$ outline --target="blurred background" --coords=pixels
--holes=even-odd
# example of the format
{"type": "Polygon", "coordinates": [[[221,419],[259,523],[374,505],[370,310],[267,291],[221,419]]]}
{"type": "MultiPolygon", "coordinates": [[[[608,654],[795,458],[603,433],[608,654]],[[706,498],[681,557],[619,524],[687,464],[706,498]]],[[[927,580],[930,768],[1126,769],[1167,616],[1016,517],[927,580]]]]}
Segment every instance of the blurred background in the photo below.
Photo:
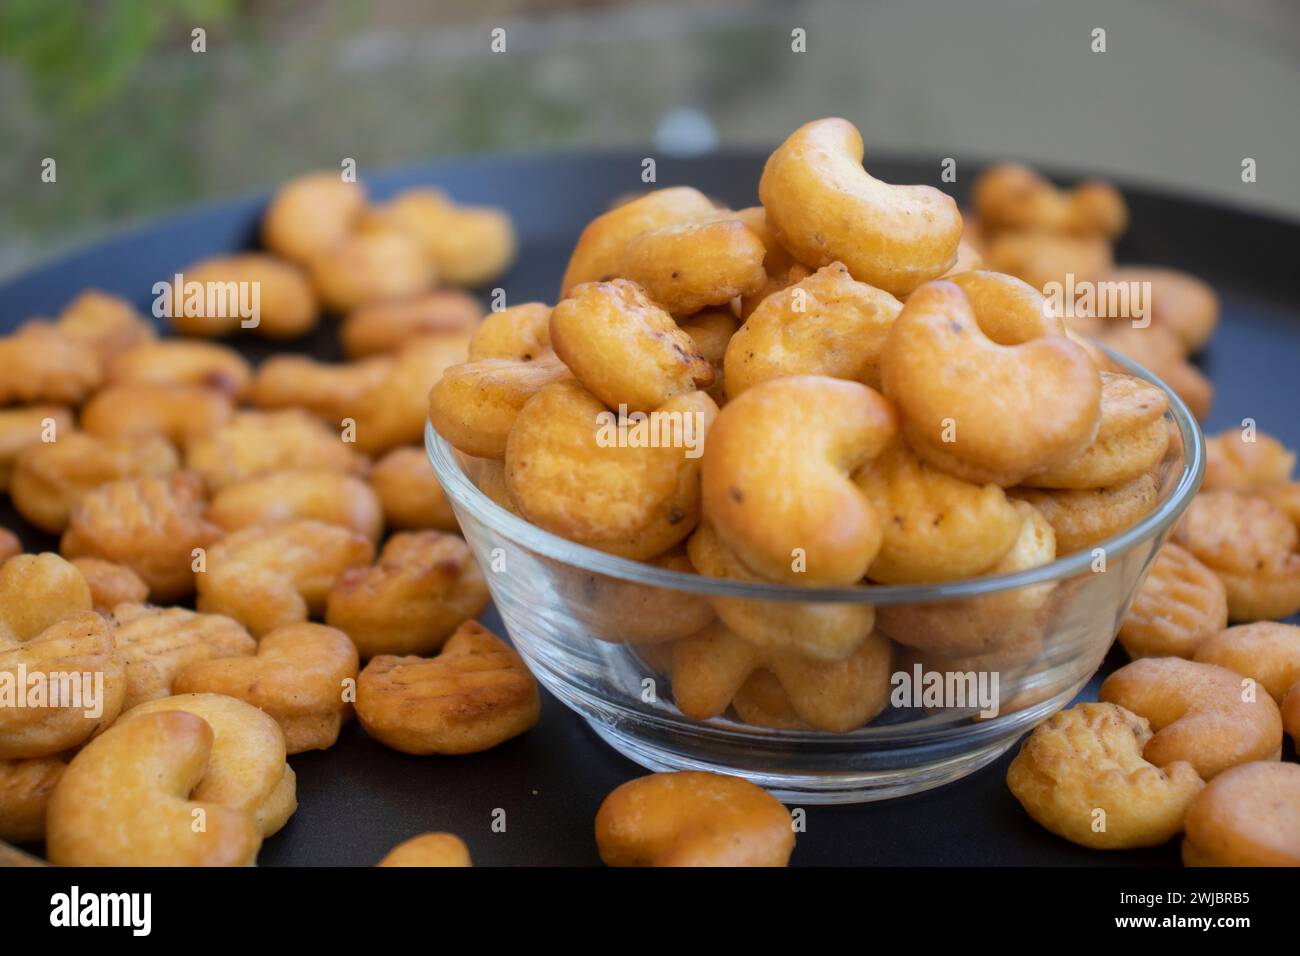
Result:
{"type": "Polygon", "coordinates": [[[806,119],[838,113],[855,121],[872,149],[958,159],[1018,158],[1084,172],[1109,174],[1292,216],[1300,215],[1300,150],[1295,149],[1300,71],[1300,4],[1293,0],[984,0],[878,0],[210,0],[1,0],[0,22],[0,276],[122,224],[189,202],[269,186],[295,173],[355,158],[361,170],[456,154],[647,146],[647,153],[752,146],[770,148],[806,119]],[[1258,182],[1242,183],[1242,158],[1257,160],[1258,182]],[[42,161],[56,159],[57,183],[41,182],[42,161]],[[495,28],[505,29],[505,53],[489,49],[495,28]],[[806,52],[791,51],[795,29],[806,31],[806,52]],[[1106,52],[1092,52],[1096,28],[1105,29],[1106,52]],[[206,51],[193,51],[195,28],[205,31],[206,51]]]}

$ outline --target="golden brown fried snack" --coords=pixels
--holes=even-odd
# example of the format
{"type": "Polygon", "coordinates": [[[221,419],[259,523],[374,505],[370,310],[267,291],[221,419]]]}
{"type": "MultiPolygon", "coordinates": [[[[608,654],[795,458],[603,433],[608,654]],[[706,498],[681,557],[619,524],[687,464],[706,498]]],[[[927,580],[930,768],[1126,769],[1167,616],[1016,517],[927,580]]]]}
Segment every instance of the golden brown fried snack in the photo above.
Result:
{"type": "Polygon", "coordinates": [[[160,608],[142,604],[120,604],[113,609],[111,619],[115,625],[114,640],[126,666],[127,690],[123,708],[129,710],[143,701],[171,696],[177,675],[189,666],[202,661],[252,655],[259,647],[242,625],[230,618],[219,615],[197,613],[181,608],[160,608]]]}
{"type": "Polygon", "coordinates": [[[627,782],[610,793],[602,803],[595,821],[596,839],[601,858],[608,866],[672,866],[785,867],[796,842],[789,812],[769,793],[741,778],[703,772],[655,773],[627,782]]]}
{"type": "Polygon", "coordinates": [[[1055,531],[1058,555],[1065,555],[1094,546],[1126,530],[1151,512],[1158,504],[1158,488],[1152,474],[1144,474],[1124,484],[1109,488],[1075,490],[1019,488],[1008,489],[1010,495],[1033,505],[1044,515],[1055,531]]]}
{"type": "Polygon", "coordinates": [[[411,754],[466,754],[488,749],[532,728],[540,715],[537,684],[517,653],[475,621],[467,621],[458,628],[435,658],[380,656],[373,658],[358,677],[356,714],[366,732],[389,747],[411,754]]]}
{"type": "Polygon", "coordinates": [[[160,603],[182,600],[194,592],[196,549],[206,548],[221,536],[221,528],[207,519],[207,504],[201,481],[194,474],[183,472],[167,476],[130,479],[104,484],[84,496],[73,510],[59,549],[67,558],[98,558],[128,567],[143,579],[153,600],[160,603]]]}
{"type": "Polygon", "coordinates": [[[756,383],[791,375],[814,374],[857,381],[875,388],[880,388],[879,359],[890,329],[903,306],[894,296],[853,279],[844,265],[836,261],[806,278],[766,297],[729,341],[724,362],[727,397],[734,398],[756,383]]]}
{"type": "Polygon", "coordinates": [[[641,233],[666,226],[694,222],[713,216],[717,211],[712,202],[697,190],[687,187],[674,187],[655,191],[616,207],[592,220],[584,229],[572,254],[561,283],[560,298],[568,297],[578,285],[589,282],[603,282],[623,275],[624,253],[629,242],[641,233]]]}
{"type": "Polygon", "coordinates": [[[470,550],[460,537],[436,531],[396,533],[386,542],[376,565],[345,570],[335,581],[328,595],[325,615],[326,623],[347,633],[364,659],[380,654],[428,654],[437,651],[458,626],[482,613],[490,600],[486,584],[470,550]]]}
{"type": "Polygon", "coordinates": [[[92,609],[91,591],[85,579],[70,563],[53,553],[15,555],[0,563],[0,648],[25,642],[72,614],[92,609]]]}
{"type": "Polygon", "coordinates": [[[1095,237],[1080,237],[1034,231],[1003,232],[990,241],[984,251],[984,258],[990,269],[1011,275],[1046,293],[1052,292],[1055,283],[1061,292],[1083,282],[1094,283],[1103,280],[1114,268],[1110,246],[1105,240],[1095,237]]]}
{"type": "Polygon", "coordinates": [[[300,408],[272,412],[240,411],[224,426],[191,442],[186,451],[185,468],[200,475],[209,489],[214,493],[234,483],[288,468],[308,468],[363,474],[368,463],[345,438],[347,434],[336,431],[300,408]]]}
{"type": "Polygon", "coordinates": [[[1052,716],[1029,736],[1008,769],[1007,782],[1012,793],[1036,822],[1073,843],[1096,849],[1121,849],[1161,845],[1181,831],[1188,806],[1205,785],[1191,765],[1182,760],[1155,767],[1142,754],[1153,735],[1147,720],[1111,703],[1083,703],[1052,716]]]}
{"type": "Polygon", "coordinates": [[[430,393],[447,369],[465,361],[469,338],[467,334],[458,333],[449,335],[425,336],[408,342],[397,355],[394,367],[384,381],[372,385],[358,400],[355,413],[357,446],[364,452],[375,456],[398,446],[422,442],[430,405],[430,393]]]}
{"type": "Polygon", "coordinates": [[[370,213],[374,222],[404,231],[415,240],[444,281],[461,286],[480,286],[504,273],[514,260],[517,244],[513,223],[505,210],[494,207],[459,205],[451,201],[439,190],[426,188],[406,190],[370,213]]]}
{"type": "Polygon", "coordinates": [[[205,337],[223,337],[248,328],[264,338],[279,339],[297,338],[311,331],[319,322],[319,305],[304,272],[295,265],[264,253],[249,252],[208,258],[184,268],[179,285],[172,277],[169,295],[172,327],[178,334],[205,337]]]}
{"type": "Polygon", "coordinates": [[[283,185],[274,195],[265,212],[261,229],[262,242],[268,250],[289,260],[304,264],[343,240],[351,233],[364,210],[366,193],[360,184],[343,181],[339,172],[324,171],[300,176],[283,185]]]}
{"type": "Polygon", "coordinates": [[[104,615],[108,614],[120,603],[142,603],[148,598],[149,586],[135,571],[125,565],[90,557],[73,558],[70,563],[83,575],[90,589],[94,610],[104,615]]]}
{"type": "Polygon", "coordinates": [[[207,771],[214,742],[213,730],[201,717],[179,711],[145,715],[116,726],[81,751],[71,762],[56,787],[48,809],[46,848],[50,861],[59,865],[119,866],[134,865],[253,865],[262,837],[253,814],[220,804],[194,801],[189,798],[207,771]],[[194,826],[201,813],[202,828],[194,826]]]}
{"type": "Polygon", "coordinates": [[[208,549],[206,571],[197,576],[197,608],[204,613],[225,614],[244,624],[255,637],[261,637],[274,629],[301,622],[324,611],[327,595],[336,578],[347,568],[369,564],[374,558],[374,544],[369,538],[345,528],[310,519],[299,519],[271,526],[253,526],[230,533],[208,549]]]}
{"type": "MultiPolygon", "coordinates": [[[[1192,275],[1176,270],[1159,267],[1130,265],[1118,267],[1104,278],[1108,282],[1137,284],[1150,290],[1149,299],[1146,303],[1151,323],[1174,334],[1187,352],[1196,352],[1207,343],[1219,321],[1219,301],[1212,288],[1192,275]]],[[[1106,318],[1131,319],[1135,316],[1121,314],[1106,318]]]]}
{"type": "Polygon", "coordinates": [[[504,459],[507,438],[521,409],[533,396],[551,384],[573,379],[571,373],[561,361],[552,356],[524,362],[502,359],[487,359],[449,367],[430,392],[427,414],[435,429],[458,450],[477,458],[504,459]]]}
{"type": "Polygon", "coordinates": [[[1099,180],[1086,180],[1067,190],[1059,189],[1035,171],[1021,164],[1003,163],[984,169],[975,180],[973,202],[981,227],[992,232],[1027,229],[1081,236],[1094,236],[1111,241],[1123,234],[1128,222],[1128,211],[1122,196],[1110,183],[1099,180]]]}
{"type": "Polygon", "coordinates": [[[73,432],[75,428],[72,412],[65,407],[49,405],[40,405],[0,410],[0,492],[7,492],[18,455],[28,446],[44,441],[54,441],[60,436],[73,432]]]}
{"type": "Polygon", "coordinates": [[[356,417],[363,397],[368,391],[383,384],[393,373],[396,364],[389,356],[378,356],[361,361],[348,363],[326,363],[301,355],[270,356],[259,368],[253,384],[251,399],[253,404],[263,409],[303,408],[335,427],[339,427],[345,417],[356,417]]]}
{"type": "Polygon", "coordinates": [[[194,439],[209,434],[228,422],[234,412],[231,399],[220,391],[197,385],[126,384],[109,386],[95,394],[81,410],[81,427],[85,432],[106,439],[160,435],[182,450],[194,439]]]}
{"type": "Polygon", "coordinates": [[[1235,621],[1286,618],[1300,609],[1300,533],[1287,515],[1265,498],[1229,490],[1201,491],[1193,500],[1173,532],[1172,539],[1192,553],[1218,576],[1226,588],[1230,618],[1235,621]]]}
{"type": "Polygon", "coordinates": [[[344,353],[351,359],[398,351],[408,340],[425,335],[438,335],[473,332],[482,314],[482,307],[474,297],[458,289],[435,289],[422,295],[398,301],[376,303],[359,308],[349,313],[340,326],[339,334],[344,353]]]}
{"type": "Polygon", "coordinates": [[[265,474],[228,485],[213,497],[207,518],[227,532],[254,526],[265,526],[302,519],[314,519],[349,529],[377,541],[383,529],[384,521],[379,499],[367,483],[356,476],[330,470],[289,469],[265,474]]]}
{"type": "Polygon", "coordinates": [[[1149,720],[1156,733],[1144,746],[1143,757],[1161,768],[1177,761],[1187,760],[1205,781],[1231,767],[1254,760],[1277,760],[1281,754],[1282,726],[1277,704],[1266,694],[1254,694],[1239,675],[1222,667],[1172,658],[1141,658],[1112,673],[1102,684],[1098,696],[1104,701],[1117,704],[1149,720]]]}
{"type": "Polygon", "coordinates": [[[409,839],[396,846],[376,865],[382,867],[472,867],[469,850],[461,839],[450,833],[425,833],[409,839]]]}
{"type": "Polygon", "coordinates": [[[873,390],[861,384],[819,376],[797,376],[766,381],[728,402],[711,430],[702,472],[704,513],[723,542],[754,572],[769,580],[800,584],[848,585],[861,579],[879,550],[881,538],[880,517],[850,475],[889,445],[898,429],[894,406],[873,390]]]}
{"type": "MultiPolygon", "coordinates": [[[[702,596],[604,576],[592,575],[572,589],[583,605],[582,618],[594,638],[609,642],[642,645],[643,657],[650,658],[654,653],[648,647],[673,641],[694,634],[717,617],[708,601],[702,596]]],[[[696,573],[683,546],[647,561],[651,566],[687,574],[696,573]]]]}
{"type": "Polygon", "coordinates": [[[715,622],[697,634],[674,643],[672,650],[671,675],[674,699],[679,709],[690,718],[704,720],[720,715],[730,706],[743,685],[756,670],[765,669],[772,673],[788,695],[792,709],[803,724],[819,730],[840,733],[855,729],[873,720],[889,703],[892,648],[890,641],[878,633],[865,639],[846,660],[832,662],[820,661],[797,652],[762,650],[734,634],[720,622],[715,622]]]}
{"type": "Polygon", "coordinates": [[[898,296],[906,296],[921,284],[942,275],[954,264],[963,223],[954,200],[929,186],[887,184],[869,175],[862,167],[863,141],[857,129],[845,119],[829,118],[811,122],[797,129],[767,160],[758,190],[772,235],[799,261],[815,268],[843,261],[854,278],[898,296]]]}
{"type": "Polygon", "coordinates": [[[1289,691],[1300,683],[1300,626],[1266,621],[1226,628],[1200,645],[1195,654],[1195,661],[1220,666],[1257,681],[1274,700],[1281,704],[1289,691]]]}
{"type": "Polygon", "coordinates": [[[640,286],[623,279],[578,286],[552,310],[550,322],[550,341],[556,353],[584,387],[610,408],[647,412],[676,397],[712,385],[713,368],[697,350],[691,337],[679,328],[671,316],[648,298],[640,286]]]}
{"type": "Polygon", "coordinates": [[[81,404],[103,381],[100,357],[92,347],[52,326],[44,324],[29,324],[16,332],[0,338],[0,367],[6,371],[0,382],[0,406],[17,403],[81,404]]]}
{"type": "Polygon", "coordinates": [[[0,760],[0,840],[18,843],[38,843],[44,841],[47,810],[52,793],[66,766],[61,755],[17,760],[0,760]]]}
{"type": "Polygon", "coordinates": [[[995,484],[975,485],[925,464],[900,438],[852,476],[878,514],[883,532],[880,550],[868,568],[868,577],[887,584],[911,584],[952,580],[985,572],[1008,553],[1021,531],[1023,518],[1001,487],[995,484]]]}
{"type": "Polygon", "coordinates": [[[1201,645],[1227,626],[1228,612],[1226,590],[1215,574],[1188,551],[1169,541],[1160,549],[1144,582],[1139,588],[1119,630],[1119,640],[1131,658],[1174,656],[1191,659],[1201,645]]]}
{"type": "Polygon", "coordinates": [[[691,337],[698,352],[714,369],[713,383],[706,391],[719,405],[725,400],[724,375],[724,359],[729,342],[740,327],[740,322],[726,309],[709,309],[680,320],[678,326],[691,337]]]}
{"type": "Polygon", "coordinates": [[[110,625],[94,611],[78,611],[66,616],[23,643],[0,645],[0,685],[8,686],[6,706],[0,707],[0,760],[51,756],[74,747],[107,729],[121,712],[127,685],[123,660],[116,650],[110,625]]]}
{"type": "Polygon", "coordinates": [[[545,530],[609,553],[644,561],[679,544],[693,529],[700,515],[699,460],[690,449],[701,447],[717,413],[716,406],[703,392],[692,392],[672,399],[655,411],[678,428],[669,440],[647,448],[606,440],[600,414],[612,416],[596,398],[574,382],[561,382],[542,389],[523,407],[511,429],[505,452],[505,480],[512,500],[526,518],[545,530]]]}
{"type": "Polygon", "coordinates": [[[370,483],[380,503],[385,524],[390,528],[402,530],[436,529],[446,531],[458,531],[458,523],[444,492],[433,472],[423,447],[409,446],[394,449],[375,462],[370,473],[370,483]]]}
{"type": "Polygon", "coordinates": [[[307,264],[312,283],[320,299],[328,310],[343,313],[369,305],[414,297],[430,290],[438,278],[436,270],[425,257],[418,242],[401,230],[382,228],[355,233],[314,255],[307,264]]]}
{"type": "Polygon", "coordinates": [[[540,302],[530,302],[489,313],[473,332],[469,347],[469,361],[474,362],[491,358],[528,362],[551,352],[549,324],[553,307],[540,302]]]}
{"type": "Polygon", "coordinates": [[[1183,844],[1182,857],[1185,866],[1249,867],[1300,866],[1300,766],[1291,763],[1255,762],[1235,767],[1219,775],[1193,801],[1186,818],[1186,838],[1183,844]]]}
{"type": "Polygon", "coordinates": [[[66,432],[53,442],[30,445],[19,454],[11,479],[10,492],[15,508],[32,524],[53,534],[63,531],[78,503],[99,486],[123,479],[167,476],[179,468],[178,455],[170,443],[160,435],[103,439],[81,432],[66,432]]]}
{"type": "Polygon", "coordinates": [[[205,387],[221,392],[238,401],[246,395],[252,380],[252,373],[248,362],[238,353],[226,346],[209,342],[180,339],[167,339],[138,345],[117,355],[107,366],[106,381],[108,385],[185,385],[205,387]]]}
{"type": "Polygon", "coordinates": [[[1240,429],[1231,429],[1206,438],[1206,472],[1202,490],[1216,490],[1225,489],[1262,491],[1288,483],[1296,464],[1296,454],[1272,436],[1254,431],[1250,433],[1240,429]]]}
{"type": "Polygon", "coordinates": [[[674,315],[689,315],[707,307],[725,305],[740,296],[757,292],[767,282],[763,264],[767,251],[761,239],[738,218],[723,214],[702,220],[654,228],[635,236],[624,249],[622,271],[627,278],[641,286],[652,300],[674,315]]]}
{"type": "Polygon", "coordinates": [[[1165,417],[1168,400],[1163,390],[1133,376],[1101,371],[1100,419],[1095,439],[1076,457],[1064,463],[1023,478],[1022,484],[1034,487],[1088,489],[1121,485],[1153,470],[1165,456],[1170,440],[1170,429],[1165,417]]]}
{"type": "Polygon", "coordinates": [[[205,772],[190,794],[192,800],[215,803],[252,814],[257,821],[263,837],[269,837],[281,828],[296,807],[296,778],[286,763],[285,738],[276,721],[258,708],[232,696],[209,693],[183,693],[145,702],[122,714],[119,722],[124,724],[150,714],[173,712],[190,713],[204,720],[212,730],[213,740],[205,772]],[[278,792],[284,781],[289,790],[285,796],[278,792]]]}
{"type": "Polygon", "coordinates": [[[1181,341],[1168,329],[1154,325],[1144,328],[1135,328],[1128,324],[1120,324],[1107,327],[1100,337],[1101,343],[1115,350],[1152,372],[1174,391],[1199,421],[1208,417],[1214,398],[1213,387],[1197,367],[1187,361],[1181,341]]]}
{"type": "Polygon", "coordinates": [[[239,698],[269,714],[281,726],[288,754],[331,747],[351,710],[349,691],[357,677],[359,664],[356,649],[344,633],[317,623],[292,624],[267,633],[258,644],[256,656],[204,660],[187,666],[176,678],[176,693],[214,693],[239,698]]]}
{"type": "Polygon", "coordinates": [[[93,349],[102,361],[106,361],[137,344],[155,339],[155,326],[138,312],[132,304],[124,298],[94,289],[87,289],[64,306],[55,324],[55,328],[64,335],[79,341],[93,349]]]}
{"type": "MultiPolygon", "coordinates": [[[[847,658],[870,635],[876,618],[875,610],[871,605],[799,603],[716,597],[709,599],[720,618],[733,631],[755,645],[764,649],[796,651],[817,660],[838,661],[847,658]]],[[[688,541],[688,552],[692,565],[701,575],[752,582],[763,580],[745,566],[731,550],[725,546],[709,523],[702,523],[688,541]]]]}
{"type": "Polygon", "coordinates": [[[1070,461],[1092,442],[1099,422],[1101,383],[1097,368],[1085,351],[1062,334],[1059,321],[1045,316],[1040,294],[1007,276],[984,272],[931,283],[913,293],[892,327],[880,361],[885,394],[897,403],[907,441],[928,463],[970,481],[1012,485],[1027,475],[1070,461]]]}

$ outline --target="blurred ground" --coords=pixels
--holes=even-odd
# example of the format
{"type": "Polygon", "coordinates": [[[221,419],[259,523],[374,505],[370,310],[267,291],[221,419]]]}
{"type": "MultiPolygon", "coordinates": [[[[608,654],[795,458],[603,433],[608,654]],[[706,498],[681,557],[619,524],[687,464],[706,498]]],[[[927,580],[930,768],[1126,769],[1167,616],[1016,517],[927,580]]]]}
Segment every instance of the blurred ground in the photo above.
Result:
{"type": "Polygon", "coordinates": [[[870,149],[900,150],[961,159],[1013,157],[1121,176],[1300,216],[1296,94],[1300,86],[1300,5],[1291,0],[1020,0],[873,2],[728,0],[593,2],[530,0],[3,0],[0,17],[0,276],[57,249],[179,204],[265,186],[298,172],[355,157],[361,170],[466,152],[572,149],[659,143],[646,149],[773,144],[809,118],[839,113],[857,122],[870,149]],[[1258,182],[1241,182],[1242,157],[1258,161],[1258,182]],[[192,28],[207,29],[207,52],[191,52],[192,28]],[[1106,53],[1090,52],[1092,29],[1106,29],[1106,53]],[[490,52],[491,29],[505,29],[506,53],[490,52]],[[57,161],[57,183],[40,182],[44,158],[57,161]],[[791,52],[791,30],[806,30],[807,53],[791,52]]]}

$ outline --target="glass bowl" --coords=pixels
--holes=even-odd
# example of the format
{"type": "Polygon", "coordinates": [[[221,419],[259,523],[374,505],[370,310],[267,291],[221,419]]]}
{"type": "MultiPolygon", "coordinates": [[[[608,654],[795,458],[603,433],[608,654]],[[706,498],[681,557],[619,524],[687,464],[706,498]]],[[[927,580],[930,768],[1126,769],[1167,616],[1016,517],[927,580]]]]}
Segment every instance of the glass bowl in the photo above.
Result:
{"type": "Polygon", "coordinates": [[[543,531],[497,504],[470,479],[477,460],[463,457],[427,425],[425,448],[485,577],[510,637],[540,682],[623,755],[652,770],[704,770],[743,776],[789,803],[861,802],[899,796],[949,783],[996,759],[1026,731],[1072,701],[1100,666],[1151,561],[1202,482],[1205,451],[1200,429],[1182,401],[1146,370],[1111,352],[1118,365],[1166,390],[1174,438],[1160,472],[1157,507],[1125,533],[1026,572],[932,585],[807,588],[707,577],[612,556],[543,531]],[[894,641],[890,704],[867,725],[844,733],[742,722],[733,710],[710,720],[691,719],[676,708],[665,667],[664,638],[695,627],[715,613],[728,623],[740,616],[773,625],[814,615],[869,614],[874,607],[876,628],[894,641]],[[954,646],[986,650],[953,659],[954,646]],[[948,693],[922,693],[939,679],[948,693]]]}

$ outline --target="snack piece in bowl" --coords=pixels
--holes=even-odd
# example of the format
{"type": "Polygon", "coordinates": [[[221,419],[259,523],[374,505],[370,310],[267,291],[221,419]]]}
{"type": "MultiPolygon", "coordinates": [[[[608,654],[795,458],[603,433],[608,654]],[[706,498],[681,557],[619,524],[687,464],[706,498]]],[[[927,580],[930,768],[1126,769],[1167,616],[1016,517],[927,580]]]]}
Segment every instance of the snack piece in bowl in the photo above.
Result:
{"type": "Polygon", "coordinates": [[[1114,323],[1107,326],[1099,336],[1099,341],[1139,364],[1156,375],[1185,403],[1196,418],[1202,421],[1208,417],[1214,398],[1213,386],[1199,369],[1188,361],[1182,343],[1175,334],[1164,327],[1153,325],[1143,328],[1137,328],[1128,323],[1114,323]]]}
{"type": "Polygon", "coordinates": [[[222,694],[245,701],[274,718],[283,733],[287,753],[293,754],[315,749],[326,749],[335,743],[343,722],[351,717],[350,689],[357,677],[359,664],[356,648],[344,633],[334,628],[312,623],[300,623],[281,627],[263,635],[254,655],[199,660],[183,668],[174,680],[176,693],[222,694]]]}
{"type": "Polygon", "coordinates": [[[761,239],[738,218],[723,213],[700,220],[651,229],[634,237],[624,249],[621,274],[642,287],[650,298],[673,315],[686,316],[708,307],[725,305],[738,297],[757,292],[768,279],[763,265],[767,250],[761,239]]]}
{"type": "Polygon", "coordinates": [[[573,379],[570,371],[557,357],[546,356],[526,362],[507,359],[486,359],[452,366],[445,371],[429,394],[428,415],[435,429],[457,449],[473,457],[487,459],[503,459],[509,434],[522,408],[533,396],[551,384],[573,379]]]}
{"type": "Polygon", "coordinates": [[[795,844],[794,830],[788,810],[766,791],[741,778],[705,772],[690,771],[674,773],[658,773],[628,781],[609,794],[602,803],[595,820],[596,841],[602,860],[609,866],[632,866],[785,867],[795,844]]]}
{"type": "Polygon", "coordinates": [[[54,789],[66,766],[66,762],[60,755],[36,758],[0,761],[0,841],[19,843],[38,843],[44,841],[47,810],[54,789]]]}
{"type": "Polygon", "coordinates": [[[553,307],[540,302],[529,302],[489,313],[474,330],[469,346],[469,361],[474,362],[489,358],[504,359],[520,362],[529,362],[551,352],[550,333],[550,319],[553,307]]]}
{"type": "Polygon", "coordinates": [[[1159,767],[1144,757],[1144,750],[1153,736],[1148,720],[1112,703],[1084,703],[1055,714],[1031,733],[1008,769],[1007,782],[1011,792],[1036,822],[1073,843],[1096,849],[1120,849],[1161,845],[1181,831],[1188,806],[1205,785],[1191,764],[1178,760],[1159,767]]]}
{"type": "Polygon", "coordinates": [[[428,654],[437,650],[460,625],[482,613],[489,601],[487,586],[469,548],[460,537],[435,531],[397,533],[388,539],[375,565],[348,569],[338,576],[328,594],[325,615],[326,623],[347,633],[364,659],[382,654],[428,654]]]}
{"type": "Polygon", "coordinates": [[[1159,499],[1159,490],[1153,474],[1144,474],[1128,482],[1114,487],[1089,489],[1043,489],[1019,487],[1009,490],[1011,497],[1028,502],[1038,509],[1053,527],[1056,535],[1058,555],[1065,555],[1094,546],[1126,530],[1155,509],[1159,499]]]}
{"type": "Polygon", "coordinates": [[[209,520],[202,482],[193,473],[181,472],[165,476],[127,479],[101,485],[83,497],[73,510],[59,549],[68,558],[97,558],[127,566],[144,580],[154,602],[179,601],[194,593],[197,552],[218,540],[223,529],[209,520]]]}
{"type": "Polygon", "coordinates": [[[467,754],[489,749],[532,728],[539,718],[539,697],[536,682],[515,650],[474,621],[466,621],[448,640],[437,657],[380,655],[370,660],[357,681],[356,714],[366,732],[389,747],[409,754],[467,754]]]}

